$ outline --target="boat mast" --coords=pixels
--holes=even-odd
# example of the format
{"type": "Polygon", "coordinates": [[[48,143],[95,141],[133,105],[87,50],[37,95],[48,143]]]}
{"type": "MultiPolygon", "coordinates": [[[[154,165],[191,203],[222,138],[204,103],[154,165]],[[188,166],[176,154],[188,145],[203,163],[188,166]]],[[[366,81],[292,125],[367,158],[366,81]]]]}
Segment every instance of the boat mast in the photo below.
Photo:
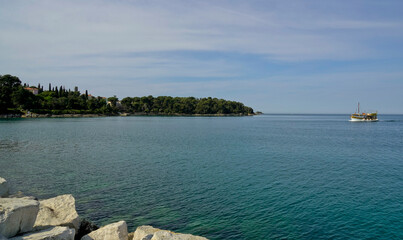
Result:
{"type": "Polygon", "coordinates": [[[360,113],[360,105],[358,101],[358,113],[360,113]]]}

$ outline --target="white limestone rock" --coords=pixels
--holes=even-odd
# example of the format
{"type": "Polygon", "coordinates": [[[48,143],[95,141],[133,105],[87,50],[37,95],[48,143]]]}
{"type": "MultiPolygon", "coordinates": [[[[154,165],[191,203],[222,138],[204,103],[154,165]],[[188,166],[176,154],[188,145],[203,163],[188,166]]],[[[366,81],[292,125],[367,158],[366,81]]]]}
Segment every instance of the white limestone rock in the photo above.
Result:
{"type": "Polygon", "coordinates": [[[46,228],[50,226],[65,226],[73,228],[77,231],[79,226],[79,217],[76,211],[75,204],[75,200],[73,196],[69,194],[67,194],[44,200],[39,201],[40,203],[39,213],[34,226],[38,230],[46,228]]]}
{"type": "Polygon", "coordinates": [[[155,228],[151,226],[145,225],[143,226],[139,226],[133,234],[133,239],[131,240],[149,240],[153,237],[154,233],[158,231],[162,231],[161,229],[155,228]]]}
{"type": "Polygon", "coordinates": [[[152,227],[153,226],[139,226],[136,230],[133,235],[133,240],[207,240],[207,238],[196,236],[189,234],[185,234],[177,233],[152,227]]]}
{"type": "Polygon", "coordinates": [[[203,237],[191,235],[192,234],[187,234],[175,233],[170,231],[162,230],[163,231],[159,231],[155,232],[151,240],[208,240],[208,239],[203,237]]]}
{"type": "Polygon", "coordinates": [[[6,179],[0,177],[0,198],[7,197],[9,194],[9,190],[8,181],[7,183],[6,179]]]}
{"type": "Polygon", "coordinates": [[[10,240],[74,240],[75,232],[75,230],[67,227],[55,226],[57,227],[51,227],[51,228],[36,232],[28,233],[18,237],[11,238],[10,240]]]}
{"type": "Polygon", "coordinates": [[[125,221],[121,221],[119,222],[113,223],[105,226],[82,237],[81,240],[128,240],[128,234],[127,225],[125,221]]]}
{"type": "Polygon", "coordinates": [[[12,237],[18,234],[26,232],[31,231],[34,225],[39,209],[39,202],[28,198],[0,198],[0,234],[7,238],[12,237]]]}

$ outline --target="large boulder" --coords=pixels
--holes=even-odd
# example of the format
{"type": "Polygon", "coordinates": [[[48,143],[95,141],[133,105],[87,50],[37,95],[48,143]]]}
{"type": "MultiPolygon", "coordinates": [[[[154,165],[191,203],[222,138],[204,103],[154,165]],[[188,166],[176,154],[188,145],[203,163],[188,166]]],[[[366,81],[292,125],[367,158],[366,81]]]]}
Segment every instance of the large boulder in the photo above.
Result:
{"type": "Polygon", "coordinates": [[[136,231],[133,233],[133,237],[132,240],[149,240],[153,237],[154,233],[158,231],[162,231],[161,229],[155,228],[151,226],[145,225],[146,226],[141,226],[137,227],[136,231]]]}
{"type": "Polygon", "coordinates": [[[9,193],[9,188],[8,183],[5,179],[0,177],[0,198],[7,197],[9,193]]]}
{"type": "Polygon", "coordinates": [[[68,194],[69,195],[63,195],[48,199],[39,201],[40,205],[39,213],[34,226],[37,229],[44,229],[50,226],[65,226],[73,228],[77,231],[79,226],[79,217],[76,211],[75,204],[75,200],[72,195],[68,194]]]}
{"type": "Polygon", "coordinates": [[[0,235],[9,238],[21,233],[27,232],[32,230],[39,210],[39,202],[28,198],[0,198],[0,235]]]}
{"type": "Polygon", "coordinates": [[[100,228],[98,230],[94,231],[89,234],[85,235],[81,240],[128,240],[128,236],[127,225],[125,221],[121,221],[119,222],[113,223],[100,228]]]}
{"type": "Polygon", "coordinates": [[[189,234],[185,234],[177,233],[152,227],[153,226],[139,226],[133,234],[133,236],[132,240],[207,240],[207,238],[196,236],[189,234]]]}
{"type": "Polygon", "coordinates": [[[175,232],[168,231],[162,230],[164,231],[159,231],[155,232],[151,240],[209,240],[206,238],[189,234],[173,233],[175,232]]]}
{"type": "Polygon", "coordinates": [[[28,233],[24,235],[17,237],[12,238],[9,240],[74,240],[75,232],[75,230],[67,227],[55,226],[57,227],[51,227],[51,228],[36,232],[28,233]]]}

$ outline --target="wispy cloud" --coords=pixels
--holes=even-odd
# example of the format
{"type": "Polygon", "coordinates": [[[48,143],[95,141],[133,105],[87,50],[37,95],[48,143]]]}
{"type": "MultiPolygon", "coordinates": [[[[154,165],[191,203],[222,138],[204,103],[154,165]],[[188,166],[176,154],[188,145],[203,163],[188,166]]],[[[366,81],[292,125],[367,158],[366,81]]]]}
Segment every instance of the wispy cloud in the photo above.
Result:
{"type": "Polygon", "coordinates": [[[7,48],[10,53],[19,54],[21,48],[25,49],[24,54],[32,58],[42,54],[55,56],[67,54],[98,53],[114,51],[131,52],[192,50],[229,51],[264,54],[271,58],[286,60],[343,59],[366,57],[371,55],[370,43],[362,41],[372,34],[378,34],[377,29],[382,29],[384,34],[390,34],[403,27],[402,23],[387,20],[347,19],[339,12],[333,13],[333,17],[327,17],[322,13],[301,4],[293,7],[284,2],[275,1],[261,6],[268,11],[257,10],[251,2],[249,8],[244,8],[245,4],[224,2],[189,1],[132,1],[41,1],[37,2],[13,1],[1,11],[2,29],[7,34],[2,34],[1,41],[7,48]],[[333,29],[365,31],[366,35],[356,36],[354,40],[343,32],[327,32],[333,29]]]}

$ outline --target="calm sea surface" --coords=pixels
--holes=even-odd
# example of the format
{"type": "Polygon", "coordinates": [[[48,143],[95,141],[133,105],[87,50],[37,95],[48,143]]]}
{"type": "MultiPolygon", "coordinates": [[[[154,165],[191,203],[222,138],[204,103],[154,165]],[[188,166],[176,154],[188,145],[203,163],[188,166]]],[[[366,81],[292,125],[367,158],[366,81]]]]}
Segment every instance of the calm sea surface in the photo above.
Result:
{"type": "Polygon", "coordinates": [[[214,239],[403,239],[403,115],[380,115],[380,123],[350,123],[347,115],[262,115],[251,117],[127,117],[0,120],[0,176],[6,178],[17,190],[43,198],[69,193],[75,196],[77,209],[80,215],[88,218],[101,225],[122,219],[127,221],[130,231],[134,231],[137,226],[146,224],[165,229],[199,235],[214,239]]]}

